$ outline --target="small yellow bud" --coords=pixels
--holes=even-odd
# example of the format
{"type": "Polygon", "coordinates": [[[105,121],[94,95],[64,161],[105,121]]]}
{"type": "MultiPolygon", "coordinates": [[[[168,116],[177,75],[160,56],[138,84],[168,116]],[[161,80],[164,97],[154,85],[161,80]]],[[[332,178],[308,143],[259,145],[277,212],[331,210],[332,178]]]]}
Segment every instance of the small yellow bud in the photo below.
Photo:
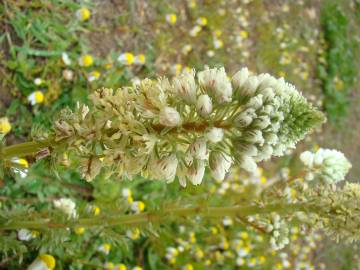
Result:
{"type": "Polygon", "coordinates": [[[91,14],[90,10],[88,8],[84,7],[80,8],[76,13],[76,17],[78,18],[78,20],[82,21],[86,21],[90,18],[91,14]]]}
{"type": "Polygon", "coordinates": [[[88,67],[92,65],[94,61],[92,56],[88,54],[84,55],[79,58],[79,65],[84,67],[88,67]]]}

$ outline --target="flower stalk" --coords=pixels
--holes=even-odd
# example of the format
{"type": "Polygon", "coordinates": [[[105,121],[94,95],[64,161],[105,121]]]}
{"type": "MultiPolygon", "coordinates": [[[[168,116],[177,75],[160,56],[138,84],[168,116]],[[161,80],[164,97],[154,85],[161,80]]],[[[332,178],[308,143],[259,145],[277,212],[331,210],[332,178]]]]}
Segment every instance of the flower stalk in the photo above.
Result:
{"type": "Polygon", "coordinates": [[[199,216],[203,218],[219,219],[228,216],[239,216],[244,218],[250,215],[271,213],[275,211],[278,213],[291,213],[295,211],[301,211],[305,209],[309,210],[311,206],[306,203],[293,203],[288,205],[281,203],[275,203],[273,204],[269,204],[263,207],[255,205],[245,206],[237,206],[211,207],[201,206],[165,209],[152,212],[141,213],[135,214],[100,217],[72,219],[65,223],[60,223],[47,219],[35,221],[15,221],[8,223],[0,224],[0,230],[14,230],[23,228],[30,229],[67,228],[74,228],[79,226],[84,227],[109,226],[137,226],[159,221],[168,220],[172,217],[180,218],[183,217],[199,216]]]}

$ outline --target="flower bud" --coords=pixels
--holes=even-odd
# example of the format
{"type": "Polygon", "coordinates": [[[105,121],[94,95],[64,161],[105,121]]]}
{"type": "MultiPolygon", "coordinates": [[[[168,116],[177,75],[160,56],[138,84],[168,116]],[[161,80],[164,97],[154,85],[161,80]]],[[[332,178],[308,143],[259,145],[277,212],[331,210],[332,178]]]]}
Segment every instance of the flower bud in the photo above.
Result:
{"type": "Polygon", "coordinates": [[[195,185],[200,185],[202,181],[204,175],[205,169],[205,162],[201,160],[197,160],[188,170],[187,175],[187,177],[192,184],[195,185]]]}
{"type": "Polygon", "coordinates": [[[208,151],[206,145],[206,141],[202,139],[200,139],[191,144],[190,148],[190,153],[194,158],[198,159],[203,160],[207,159],[208,155],[208,151]]]}
{"type": "Polygon", "coordinates": [[[213,127],[207,132],[206,136],[209,141],[213,143],[217,143],[221,141],[223,141],[222,140],[224,136],[224,132],[222,128],[217,128],[213,127]]]}
{"type": "Polygon", "coordinates": [[[175,78],[174,77],[173,83],[173,87],[176,95],[183,99],[185,101],[190,104],[195,104],[196,102],[196,90],[197,88],[194,77],[195,73],[194,71],[190,72],[186,72],[175,78]]]}
{"type": "Polygon", "coordinates": [[[214,68],[212,69],[207,69],[203,71],[198,73],[198,78],[199,84],[210,96],[214,97],[216,101],[220,103],[229,102],[232,100],[232,86],[228,78],[224,68],[214,68]]]}
{"type": "Polygon", "coordinates": [[[209,164],[211,173],[213,177],[217,180],[222,180],[224,179],[226,174],[230,168],[232,163],[231,157],[224,153],[218,152],[212,152],[209,159],[209,164]]]}
{"type": "Polygon", "coordinates": [[[174,127],[179,125],[181,121],[180,115],[177,111],[177,110],[171,107],[163,107],[165,108],[161,109],[159,116],[159,120],[160,124],[161,124],[168,127],[174,127]]]}
{"type": "Polygon", "coordinates": [[[152,177],[158,180],[164,180],[168,182],[168,183],[173,181],[175,177],[177,169],[178,163],[178,159],[177,159],[175,154],[173,154],[169,156],[164,158],[151,161],[149,165],[149,172],[152,177]]]}
{"type": "Polygon", "coordinates": [[[211,99],[207,94],[199,96],[199,97],[197,101],[197,111],[201,117],[207,117],[212,111],[212,103],[211,99]]]}
{"type": "Polygon", "coordinates": [[[236,91],[243,87],[244,83],[245,83],[249,76],[249,72],[248,68],[242,68],[241,70],[236,73],[235,74],[232,78],[232,83],[235,90],[236,91]]]}

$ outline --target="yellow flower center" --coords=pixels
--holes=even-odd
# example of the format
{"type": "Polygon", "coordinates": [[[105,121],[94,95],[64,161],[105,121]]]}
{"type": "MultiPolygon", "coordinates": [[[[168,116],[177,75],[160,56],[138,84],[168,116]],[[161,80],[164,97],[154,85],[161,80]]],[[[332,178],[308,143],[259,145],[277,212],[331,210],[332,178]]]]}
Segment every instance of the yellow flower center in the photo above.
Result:
{"type": "Polygon", "coordinates": [[[85,232],[85,228],[83,227],[76,227],[74,230],[77,235],[81,235],[85,232]]]}
{"type": "Polygon", "coordinates": [[[38,258],[46,264],[48,268],[52,270],[53,269],[55,268],[56,263],[55,259],[52,255],[46,254],[42,254],[41,256],[40,254],[38,258]]]}
{"type": "Polygon", "coordinates": [[[34,98],[36,103],[42,103],[44,100],[44,94],[40,91],[36,91],[34,94],[34,98]]]}
{"type": "Polygon", "coordinates": [[[7,134],[11,129],[11,125],[6,117],[2,118],[0,118],[0,133],[5,134],[7,134]]]}
{"type": "Polygon", "coordinates": [[[85,7],[84,7],[80,9],[78,13],[78,16],[81,21],[85,21],[89,19],[91,15],[91,13],[89,9],[85,7]]]}
{"type": "Polygon", "coordinates": [[[168,14],[166,18],[169,23],[171,24],[175,24],[177,20],[177,18],[176,14],[168,14]]]}
{"type": "Polygon", "coordinates": [[[93,57],[90,55],[84,55],[81,59],[81,65],[87,67],[92,65],[93,63],[93,57]]]}
{"type": "Polygon", "coordinates": [[[122,264],[119,264],[117,268],[117,270],[127,270],[127,269],[126,265],[122,264]]]}

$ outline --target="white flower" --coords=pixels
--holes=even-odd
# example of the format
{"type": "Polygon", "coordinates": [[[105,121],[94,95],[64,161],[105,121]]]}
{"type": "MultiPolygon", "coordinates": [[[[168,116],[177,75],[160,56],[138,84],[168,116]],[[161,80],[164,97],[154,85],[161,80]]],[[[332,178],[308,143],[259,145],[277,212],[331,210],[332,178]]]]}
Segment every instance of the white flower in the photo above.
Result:
{"type": "Polygon", "coordinates": [[[248,68],[243,68],[236,73],[234,75],[232,78],[232,82],[234,89],[234,91],[237,91],[241,89],[248,78],[249,76],[249,72],[248,68]]]}
{"type": "Polygon", "coordinates": [[[32,239],[33,237],[33,236],[30,230],[26,229],[20,229],[17,234],[18,239],[21,241],[28,241],[32,239]]]}
{"type": "Polygon", "coordinates": [[[204,94],[199,96],[197,102],[197,111],[201,117],[207,117],[212,111],[212,103],[211,99],[208,95],[204,94]]]}
{"type": "Polygon", "coordinates": [[[224,68],[215,68],[211,69],[207,69],[198,73],[198,80],[201,87],[208,93],[216,99],[219,103],[230,102],[232,99],[232,86],[230,81],[228,78],[224,68]]]}
{"type": "Polygon", "coordinates": [[[44,94],[40,91],[35,91],[31,93],[28,97],[29,98],[27,98],[31,105],[39,104],[44,102],[44,94]]]}
{"type": "Polygon", "coordinates": [[[168,127],[173,127],[178,126],[181,122],[180,114],[179,114],[177,110],[171,107],[165,107],[161,109],[159,115],[159,120],[160,124],[161,124],[168,127]]]}
{"type": "Polygon", "coordinates": [[[203,139],[199,139],[192,143],[189,149],[190,150],[190,154],[195,158],[200,160],[204,160],[207,159],[208,155],[208,149],[207,151],[206,141],[203,139]]]}
{"type": "Polygon", "coordinates": [[[212,176],[217,180],[222,180],[224,179],[226,174],[229,170],[231,166],[232,162],[231,157],[224,153],[218,152],[213,152],[210,154],[209,163],[210,171],[212,176]]]}
{"type": "Polygon", "coordinates": [[[305,151],[300,155],[300,159],[306,168],[307,172],[306,179],[310,181],[317,177],[326,183],[331,184],[344,180],[346,175],[352,166],[351,164],[344,155],[344,154],[336,150],[326,149],[321,148],[315,152],[305,151]]]}
{"type": "Polygon", "coordinates": [[[176,175],[177,168],[178,164],[178,159],[177,159],[175,154],[171,154],[170,156],[160,159],[153,159],[149,164],[149,172],[151,176],[155,179],[160,180],[164,180],[168,182],[168,183],[173,181],[176,175]]]}
{"type": "Polygon", "coordinates": [[[43,82],[44,81],[40,78],[36,78],[34,81],[34,84],[38,86],[42,84],[43,82]]]}
{"type": "Polygon", "coordinates": [[[76,205],[74,201],[70,199],[66,198],[62,198],[54,201],[54,206],[59,209],[63,212],[68,215],[69,218],[76,218],[77,215],[76,210],[76,205]]]}
{"type": "Polygon", "coordinates": [[[209,141],[213,143],[217,143],[221,141],[223,141],[222,140],[224,136],[224,130],[222,128],[218,128],[214,127],[207,132],[206,137],[209,141]]]}
{"type": "Polygon", "coordinates": [[[123,188],[122,191],[122,196],[125,198],[131,197],[132,195],[132,193],[130,189],[128,188],[123,188]]]}
{"type": "Polygon", "coordinates": [[[183,99],[185,101],[190,104],[194,104],[196,101],[196,93],[197,87],[196,85],[194,75],[195,77],[195,72],[194,70],[190,72],[185,72],[179,76],[174,78],[173,83],[173,87],[176,95],[183,99]]]}

